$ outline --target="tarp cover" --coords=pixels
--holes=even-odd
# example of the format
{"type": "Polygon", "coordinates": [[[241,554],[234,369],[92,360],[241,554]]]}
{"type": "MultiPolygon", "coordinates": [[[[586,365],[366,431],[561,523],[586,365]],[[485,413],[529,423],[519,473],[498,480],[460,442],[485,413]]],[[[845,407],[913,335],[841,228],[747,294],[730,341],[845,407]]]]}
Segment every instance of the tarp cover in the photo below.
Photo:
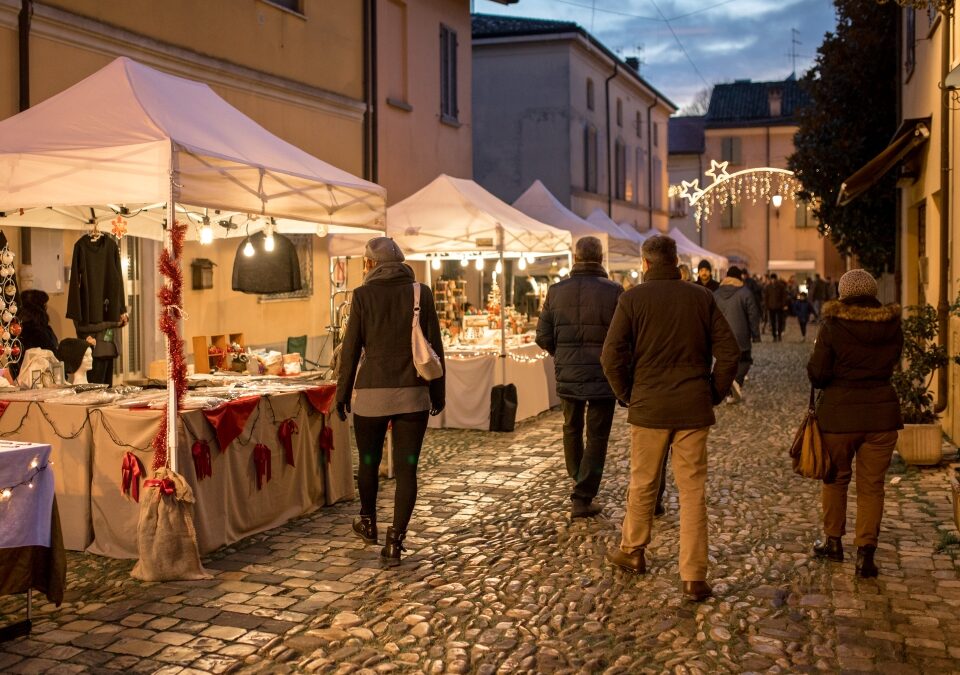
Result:
{"type": "Polygon", "coordinates": [[[676,226],[667,234],[677,242],[678,252],[682,255],[686,255],[690,257],[694,265],[698,264],[700,260],[706,259],[710,262],[715,274],[729,267],[729,261],[726,257],[710,251],[694,243],[680,230],[676,226]]]}
{"type": "MultiPolygon", "coordinates": [[[[21,113],[0,122],[0,212],[13,212],[23,221],[11,224],[68,227],[72,225],[51,212],[35,212],[37,223],[29,222],[29,211],[21,215],[18,209],[115,205],[159,207],[168,200],[172,169],[176,203],[315,223],[365,226],[380,229],[385,205],[385,190],[312,156],[271,133],[227,103],[207,85],[166,74],[122,56],[74,86],[21,113]]],[[[151,235],[131,228],[130,234],[151,235]]]]}
{"type": "MultiPolygon", "coordinates": [[[[394,239],[407,256],[423,258],[435,254],[445,254],[453,257],[478,253],[492,258],[500,249],[499,235],[502,227],[502,250],[513,258],[523,253],[538,255],[567,254],[571,245],[570,233],[534,219],[497,198],[472,180],[457,178],[442,174],[417,192],[387,209],[387,235],[394,239]]],[[[354,256],[363,254],[364,238],[353,236],[331,236],[329,252],[333,256],[354,256]]]]}

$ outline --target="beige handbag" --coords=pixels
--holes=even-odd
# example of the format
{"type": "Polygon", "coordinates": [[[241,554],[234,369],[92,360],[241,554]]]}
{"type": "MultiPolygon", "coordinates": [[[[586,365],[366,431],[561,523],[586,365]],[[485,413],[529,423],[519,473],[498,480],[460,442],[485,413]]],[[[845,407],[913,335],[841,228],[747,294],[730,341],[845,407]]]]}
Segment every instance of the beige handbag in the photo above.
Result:
{"type": "Polygon", "coordinates": [[[792,461],[794,471],[801,476],[818,480],[826,478],[831,469],[831,462],[826,450],[823,445],[815,409],[814,389],[812,387],[807,414],[796,434],[789,453],[792,461]]]}
{"type": "Polygon", "coordinates": [[[423,379],[429,381],[440,378],[443,374],[443,367],[438,356],[423,334],[420,325],[420,283],[414,283],[414,306],[411,338],[413,362],[419,376],[423,379]]]}

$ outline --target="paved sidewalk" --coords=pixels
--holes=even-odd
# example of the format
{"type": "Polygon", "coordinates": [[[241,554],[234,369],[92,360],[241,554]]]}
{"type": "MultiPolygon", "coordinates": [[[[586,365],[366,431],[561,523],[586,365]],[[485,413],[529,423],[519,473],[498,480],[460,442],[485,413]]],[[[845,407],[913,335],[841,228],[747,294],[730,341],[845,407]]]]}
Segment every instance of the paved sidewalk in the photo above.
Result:
{"type": "MultiPolygon", "coordinates": [[[[636,577],[608,567],[602,559],[607,547],[617,545],[628,476],[628,435],[624,412],[618,411],[600,499],[607,503],[602,517],[571,522],[560,438],[561,414],[550,411],[506,434],[446,430],[429,432],[420,474],[420,491],[403,566],[383,571],[377,561],[378,548],[364,545],[349,532],[357,503],[333,506],[218,552],[205,562],[216,577],[209,581],[149,584],[129,579],[130,562],[70,554],[68,598],[62,607],[41,606],[32,637],[0,645],[0,672],[294,672],[555,673],[875,671],[885,673],[960,672],[960,644],[953,629],[960,624],[960,550],[953,526],[946,467],[917,470],[896,462],[890,472],[877,580],[859,581],[853,577],[852,536],[846,537],[847,561],[835,565],[810,558],[810,544],[819,534],[818,484],[793,475],[785,452],[806,404],[805,362],[811,346],[789,330],[786,343],[758,345],[743,405],[721,406],[710,440],[709,514],[711,571],[716,596],[699,606],[681,601],[677,571],[678,518],[676,492],[670,479],[666,517],[657,520],[647,576],[636,577]]],[[[391,481],[381,493],[381,537],[390,518],[391,481]]],[[[23,604],[20,598],[0,598],[0,623],[23,604]]]]}

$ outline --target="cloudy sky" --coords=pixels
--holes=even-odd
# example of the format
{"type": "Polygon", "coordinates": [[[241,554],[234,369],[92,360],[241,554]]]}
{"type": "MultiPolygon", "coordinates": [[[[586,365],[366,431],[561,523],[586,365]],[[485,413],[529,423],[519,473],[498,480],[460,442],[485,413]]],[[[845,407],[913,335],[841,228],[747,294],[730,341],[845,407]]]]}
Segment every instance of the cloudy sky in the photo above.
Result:
{"type": "Polygon", "coordinates": [[[681,108],[691,102],[699,91],[714,83],[745,79],[757,81],[783,79],[793,71],[792,49],[797,53],[796,68],[798,76],[808,69],[825,33],[835,28],[833,0],[521,0],[517,4],[506,6],[487,0],[473,0],[473,10],[478,13],[532,17],[576,22],[622,57],[638,56],[642,59],[641,75],[681,108]],[[801,43],[793,46],[792,39],[801,43]]]}

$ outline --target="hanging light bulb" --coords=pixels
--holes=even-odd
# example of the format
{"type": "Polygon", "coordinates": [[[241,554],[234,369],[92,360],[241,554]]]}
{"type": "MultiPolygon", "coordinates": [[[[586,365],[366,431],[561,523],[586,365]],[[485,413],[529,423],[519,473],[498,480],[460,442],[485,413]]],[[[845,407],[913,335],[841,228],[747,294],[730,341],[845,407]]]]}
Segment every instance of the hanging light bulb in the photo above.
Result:
{"type": "Polygon", "coordinates": [[[478,257],[475,261],[475,266],[476,270],[481,271],[485,270],[484,269],[485,262],[482,257],[478,257]]]}
{"type": "Polygon", "coordinates": [[[272,252],[275,248],[275,241],[273,233],[269,232],[266,236],[264,242],[264,250],[268,252],[272,252]]]}
{"type": "Polygon", "coordinates": [[[439,270],[441,267],[441,262],[439,258],[433,258],[431,262],[431,268],[434,270],[439,270]]]}
{"type": "Polygon", "coordinates": [[[569,270],[565,265],[558,270],[558,274],[562,277],[564,277],[568,275],[569,274],[569,270]]]}
{"type": "Polygon", "coordinates": [[[253,245],[248,238],[243,248],[243,254],[247,257],[252,257],[255,252],[253,245]]]}
{"type": "Polygon", "coordinates": [[[214,238],[214,232],[208,220],[199,228],[199,239],[200,243],[206,245],[211,244],[214,238]]]}
{"type": "Polygon", "coordinates": [[[524,256],[528,264],[532,264],[536,261],[536,257],[532,254],[528,254],[524,256]]]}
{"type": "Polygon", "coordinates": [[[518,261],[518,268],[521,272],[527,268],[527,261],[525,257],[521,257],[518,261]]]}
{"type": "Polygon", "coordinates": [[[496,274],[500,275],[503,271],[503,267],[502,262],[498,260],[495,266],[495,270],[496,274]]]}
{"type": "Polygon", "coordinates": [[[462,267],[468,267],[469,263],[469,260],[465,257],[464,257],[460,259],[460,263],[462,267]]]}
{"type": "Polygon", "coordinates": [[[316,236],[321,238],[325,237],[328,233],[328,228],[326,224],[321,224],[316,225],[316,236]]]}
{"type": "Polygon", "coordinates": [[[635,279],[639,277],[639,274],[637,270],[631,270],[630,272],[630,276],[635,279]]]}

